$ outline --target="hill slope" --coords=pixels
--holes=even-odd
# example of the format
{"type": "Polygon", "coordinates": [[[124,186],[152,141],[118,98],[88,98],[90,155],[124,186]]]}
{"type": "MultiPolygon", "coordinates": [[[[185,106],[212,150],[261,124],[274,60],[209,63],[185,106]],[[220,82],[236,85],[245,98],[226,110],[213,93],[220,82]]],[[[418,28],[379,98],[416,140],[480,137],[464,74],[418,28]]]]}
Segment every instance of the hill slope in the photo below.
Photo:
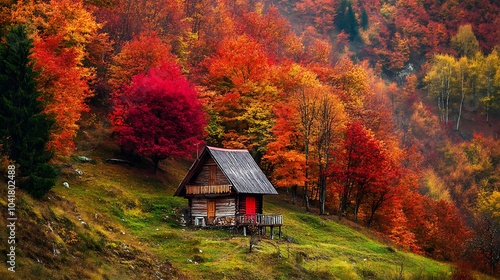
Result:
{"type": "MultiPolygon", "coordinates": [[[[9,273],[4,266],[0,272],[1,279],[237,279],[442,279],[451,276],[451,269],[448,265],[436,262],[413,254],[402,252],[393,247],[377,242],[346,226],[303,211],[277,197],[267,199],[264,210],[268,213],[281,213],[284,217],[284,238],[280,240],[264,238],[258,243],[257,249],[249,253],[249,238],[228,230],[203,230],[181,226],[178,221],[181,210],[187,203],[184,199],[171,196],[190,165],[186,162],[167,162],[162,167],[162,171],[155,176],[149,163],[139,160],[132,166],[106,163],[105,159],[113,157],[118,149],[111,143],[104,141],[96,150],[81,152],[94,162],[80,162],[75,156],[61,163],[62,170],[59,182],[42,201],[35,201],[20,191],[16,195],[17,221],[16,273],[9,273]],[[69,182],[69,188],[63,186],[63,182],[69,182]]],[[[6,209],[6,188],[1,188],[1,206],[6,209]]],[[[0,225],[5,228],[6,211],[1,211],[0,225]]],[[[6,261],[6,246],[1,245],[1,261],[6,261]]],[[[6,231],[1,231],[1,243],[7,245],[6,231]]]]}

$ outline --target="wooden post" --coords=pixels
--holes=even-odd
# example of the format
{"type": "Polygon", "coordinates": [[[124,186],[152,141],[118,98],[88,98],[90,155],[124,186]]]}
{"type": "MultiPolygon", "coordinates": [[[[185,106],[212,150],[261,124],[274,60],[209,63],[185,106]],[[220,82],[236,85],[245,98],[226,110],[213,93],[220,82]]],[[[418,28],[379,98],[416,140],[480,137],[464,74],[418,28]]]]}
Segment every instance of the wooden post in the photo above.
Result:
{"type": "Polygon", "coordinates": [[[271,225],[270,230],[271,239],[274,239],[274,226],[272,226],[271,225]]]}
{"type": "Polygon", "coordinates": [[[283,238],[282,237],[282,230],[280,225],[279,227],[279,239],[283,238]]]}
{"type": "Polygon", "coordinates": [[[246,238],[246,227],[243,227],[243,234],[246,238]]]}

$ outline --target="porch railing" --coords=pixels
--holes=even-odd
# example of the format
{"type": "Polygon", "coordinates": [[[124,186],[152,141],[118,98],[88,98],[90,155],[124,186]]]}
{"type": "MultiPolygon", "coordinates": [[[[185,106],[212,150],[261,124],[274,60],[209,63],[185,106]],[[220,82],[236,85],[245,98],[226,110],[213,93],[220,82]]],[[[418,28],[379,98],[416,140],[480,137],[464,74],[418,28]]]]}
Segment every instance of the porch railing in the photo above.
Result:
{"type": "Polygon", "coordinates": [[[187,195],[208,194],[219,194],[230,193],[231,189],[231,185],[211,185],[203,186],[191,185],[187,185],[186,188],[186,193],[187,195]]]}
{"type": "Polygon", "coordinates": [[[237,218],[238,224],[243,225],[250,225],[271,226],[279,226],[283,224],[283,218],[281,214],[256,214],[252,215],[241,215],[237,216],[237,218]]]}

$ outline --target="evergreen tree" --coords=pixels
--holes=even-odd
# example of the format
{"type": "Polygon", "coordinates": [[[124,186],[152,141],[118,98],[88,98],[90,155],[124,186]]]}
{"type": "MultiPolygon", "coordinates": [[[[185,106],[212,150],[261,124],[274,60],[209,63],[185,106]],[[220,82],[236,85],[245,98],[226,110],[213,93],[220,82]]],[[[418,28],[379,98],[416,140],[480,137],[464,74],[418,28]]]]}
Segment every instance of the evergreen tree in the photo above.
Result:
{"type": "Polygon", "coordinates": [[[346,29],[345,31],[350,35],[350,39],[353,39],[357,37],[358,33],[359,24],[358,24],[354,11],[353,11],[351,3],[349,2],[348,4],[347,11],[345,15],[345,20],[346,29]]]}
{"type": "Polygon", "coordinates": [[[46,150],[46,144],[49,139],[49,132],[53,122],[43,112],[43,105],[39,99],[40,93],[36,88],[36,78],[38,73],[34,71],[30,57],[32,46],[32,40],[27,37],[26,29],[20,25],[11,29],[0,45],[0,142],[3,146],[3,153],[8,155],[10,159],[15,161],[18,167],[17,174],[19,186],[35,197],[40,198],[49,191],[54,184],[57,175],[54,167],[48,164],[53,154],[46,150]]]}
{"type": "Polygon", "coordinates": [[[337,15],[335,19],[335,22],[339,30],[344,32],[349,35],[349,39],[354,40],[358,35],[359,24],[356,18],[354,11],[353,11],[351,2],[347,0],[342,0],[339,4],[337,15]]]}
{"type": "Polygon", "coordinates": [[[369,23],[369,19],[368,15],[366,11],[363,6],[361,16],[361,28],[362,26],[363,30],[367,30],[368,28],[369,23]]]}

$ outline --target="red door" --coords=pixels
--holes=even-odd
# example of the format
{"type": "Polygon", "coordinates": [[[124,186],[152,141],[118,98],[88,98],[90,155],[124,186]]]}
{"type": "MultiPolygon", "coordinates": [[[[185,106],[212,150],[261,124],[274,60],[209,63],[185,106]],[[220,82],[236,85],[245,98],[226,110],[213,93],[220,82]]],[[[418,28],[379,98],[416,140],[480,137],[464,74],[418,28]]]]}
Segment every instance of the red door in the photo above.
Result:
{"type": "Polygon", "coordinates": [[[246,214],[247,220],[251,223],[255,223],[256,219],[256,202],[255,197],[247,196],[246,199],[246,214]]]}

